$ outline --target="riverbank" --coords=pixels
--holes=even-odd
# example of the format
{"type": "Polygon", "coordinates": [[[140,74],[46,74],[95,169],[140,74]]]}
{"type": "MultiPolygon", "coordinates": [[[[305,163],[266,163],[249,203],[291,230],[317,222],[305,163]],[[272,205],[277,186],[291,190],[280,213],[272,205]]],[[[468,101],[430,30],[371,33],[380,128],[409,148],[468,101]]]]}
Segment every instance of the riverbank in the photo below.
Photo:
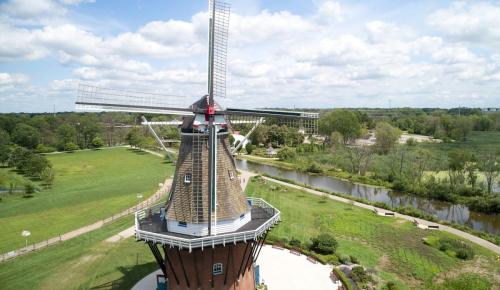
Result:
{"type": "MultiPolygon", "coordinates": [[[[395,213],[394,216],[411,222],[415,222],[427,226],[440,228],[439,230],[448,232],[456,235],[482,246],[500,255],[500,244],[495,244],[492,242],[484,239],[443,224],[423,219],[409,215],[395,213]]],[[[331,199],[366,209],[376,212],[383,212],[387,209],[353,200],[348,198],[335,195],[329,193],[327,196],[331,199]]],[[[284,181],[268,176],[262,176],[262,178],[281,185],[299,189],[318,196],[325,196],[325,192],[291,183],[288,181],[284,181]]]]}
{"type": "Polygon", "coordinates": [[[276,158],[266,158],[257,156],[247,155],[237,155],[236,158],[243,159],[259,163],[277,167],[284,169],[292,170],[296,170],[301,172],[310,174],[315,175],[320,175],[333,177],[339,179],[346,181],[363,185],[368,185],[377,187],[390,188],[392,186],[389,182],[385,182],[378,180],[365,176],[360,176],[343,171],[337,170],[334,171],[330,170],[325,170],[320,173],[312,172],[306,170],[301,165],[282,161],[276,158]]]}
{"type": "Polygon", "coordinates": [[[360,202],[373,205],[424,219],[442,223],[483,238],[496,244],[500,244],[500,236],[498,236],[498,216],[481,214],[468,211],[465,206],[459,206],[400,194],[394,193],[382,188],[372,188],[367,186],[345,182],[339,182],[339,180],[329,180],[333,177],[327,177],[319,175],[311,175],[294,171],[286,171],[291,169],[278,168],[268,164],[263,165],[259,162],[243,160],[239,159],[237,162],[240,168],[246,170],[252,170],[261,174],[265,172],[269,176],[283,181],[318,190],[324,192],[360,202]],[[470,228],[465,225],[474,225],[477,229],[470,228]],[[492,231],[490,234],[486,231],[492,231]],[[456,221],[452,220],[456,217],[456,221]]]}

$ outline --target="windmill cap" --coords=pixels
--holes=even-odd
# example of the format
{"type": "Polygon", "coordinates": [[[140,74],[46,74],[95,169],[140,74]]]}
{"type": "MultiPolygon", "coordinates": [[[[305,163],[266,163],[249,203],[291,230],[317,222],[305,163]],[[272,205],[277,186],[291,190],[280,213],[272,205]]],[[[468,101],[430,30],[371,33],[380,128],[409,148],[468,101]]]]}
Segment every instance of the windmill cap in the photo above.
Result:
{"type": "MultiPolygon", "coordinates": [[[[207,96],[204,96],[197,101],[193,103],[190,107],[193,111],[194,112],[205,112],[208,108],[208,101],[207,96]]],[[[214,102],[215,104],[214,109],[215,107],[215,111],[220,111],[224,109],[216,102],[214,102]]]]}

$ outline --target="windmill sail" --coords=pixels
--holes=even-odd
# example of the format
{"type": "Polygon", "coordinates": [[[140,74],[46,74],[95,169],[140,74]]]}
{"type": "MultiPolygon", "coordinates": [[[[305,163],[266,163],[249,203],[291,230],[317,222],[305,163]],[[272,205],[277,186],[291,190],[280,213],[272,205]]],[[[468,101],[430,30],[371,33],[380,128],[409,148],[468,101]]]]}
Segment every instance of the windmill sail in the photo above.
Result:
{"type": "Polygon", "coordinates": [[[192,98],[178,96],[157,94],[153,93],[135,92],[101,87],[84,84],[80,84],[78,90],[77,100],[75,104],[77,109],[83,110],[102,111],[111,111],[134,112],[159,114],[192,115],[193,113],[189,106],[192,102],[192,98]]]}
{"type": "Polygon", "coordinates": [[[208,83],[208,95],[212,98],[222,98],[226,98],[226,79],[227,57],[228,34],[230,11],[230,5],[226,2],[214,0],[209,0],[209,66],[208,83]]]}

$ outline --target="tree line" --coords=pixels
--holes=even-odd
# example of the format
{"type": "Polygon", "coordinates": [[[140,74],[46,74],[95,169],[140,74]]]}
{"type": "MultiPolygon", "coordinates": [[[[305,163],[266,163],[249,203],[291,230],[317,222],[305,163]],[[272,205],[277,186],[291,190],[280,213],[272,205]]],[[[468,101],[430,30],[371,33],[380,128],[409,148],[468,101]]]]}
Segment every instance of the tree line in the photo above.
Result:
{"type": "Polygon", "coordinates": [[[317,173],[326,171],[334,173],[336,168],[355,175],[350,176],[357,181],[389,186],[396,190],[412,193],[441,200],[464,203],[474,210],[495,213],[500,212],[500,195],[493,192],[496,178],[500,170],[500,147],[482,144],[477,146],[482,150],[466,147],[472,131],[500,131],[500,114],[483,114],[477,110],[466,110],[462,108],[460,115],[455,111],[436,110],[426,111],[416,109],[400,110],[390,115],[378,115],[372,118],[366,111],[341,109],[324,112],[320,115],[319,128],[324,138],[324,142],[317,144],[303,144],[293,148],[284,148],[278,154],[279,159],[302,165],[302,170],[317,173]],[[397,144],[403,130],[413,133],[430,134],[443,140],[443,144],[419,144],[413,139],[409,138],[405,144],[397,144]],[[374,146],[364,146],[355,140],[368,135],[370,130],[376,137],[374,146]],[[484,177],[484,181],[480,181],[480,172],[484,177]]]}

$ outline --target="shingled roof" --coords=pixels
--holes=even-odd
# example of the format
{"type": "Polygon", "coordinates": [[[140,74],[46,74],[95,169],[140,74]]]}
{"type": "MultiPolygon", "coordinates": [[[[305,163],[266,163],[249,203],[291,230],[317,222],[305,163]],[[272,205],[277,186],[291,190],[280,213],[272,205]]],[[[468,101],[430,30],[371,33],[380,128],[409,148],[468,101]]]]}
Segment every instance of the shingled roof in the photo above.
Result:
{"type": "MultiPolygon", "coordinates": [[[[204,223],[208,222],[208,179],[209,174],[208,159],[209,154],[208,147],[208,134],[204,133],[184,133],[181,138],[181,145],[169,201],[167,203],[167,218],[189,223],[204,223]]],[[[217,220],[236,219],[249,210],[248,206],[237,175],[235,163],[230,151],[227,131],[218,134],[217,143],[217,220]]],[[[193,117],[185,119],[183,129],[192,128],[193,117]]]]}

